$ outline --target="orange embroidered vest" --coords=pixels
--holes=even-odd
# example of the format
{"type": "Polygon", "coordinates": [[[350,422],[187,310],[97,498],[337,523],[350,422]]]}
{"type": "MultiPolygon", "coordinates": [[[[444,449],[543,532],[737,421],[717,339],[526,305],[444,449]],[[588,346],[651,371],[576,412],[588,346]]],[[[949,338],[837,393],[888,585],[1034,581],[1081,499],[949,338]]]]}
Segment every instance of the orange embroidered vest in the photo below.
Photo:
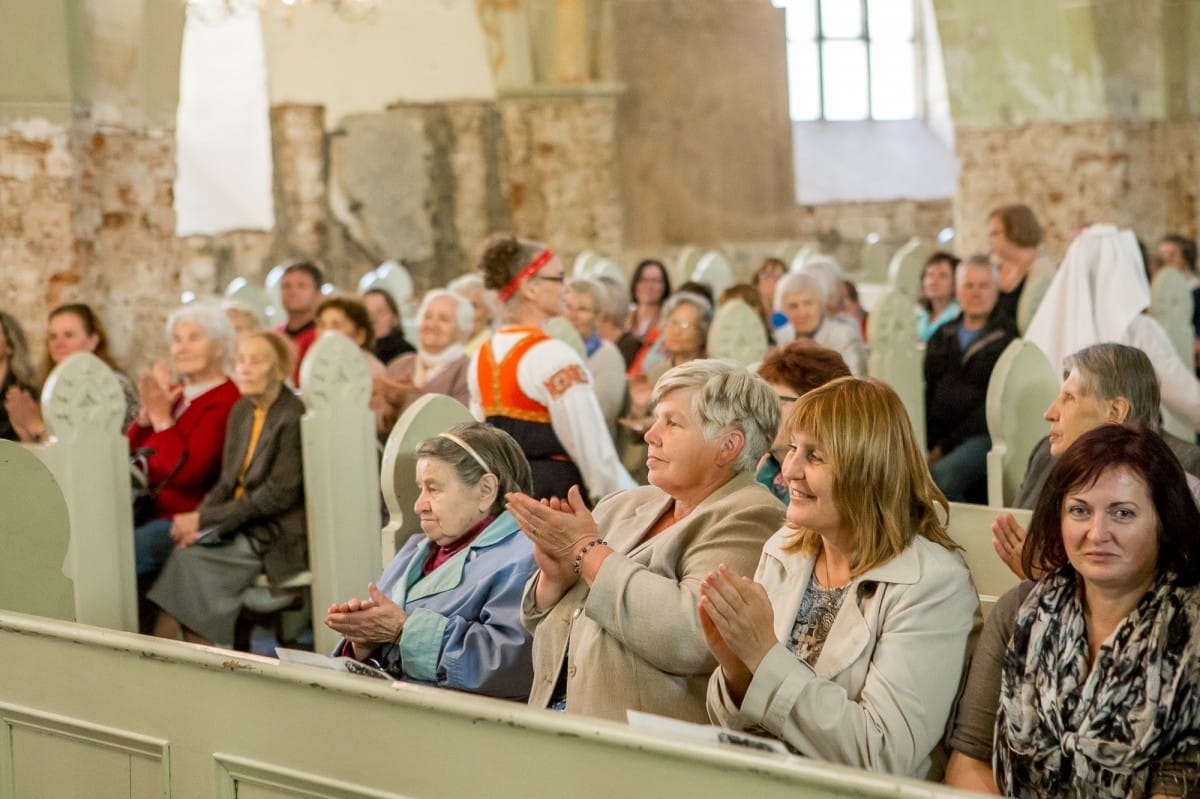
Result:
{"type": "Polygon", "coordinates": [[[500,362],[496,362],[490,338],[481,345],[478,356],[476,377],[485,418],[501,416],[524,421],[548,424],[551,418],[547,407],[526,396],[519,386],[517,371],[522,357],[535,345],[549,338],[545,333],[535,328],[507,328],[503,331],[525,333],[524,337],[514,345],[500,362]]]}

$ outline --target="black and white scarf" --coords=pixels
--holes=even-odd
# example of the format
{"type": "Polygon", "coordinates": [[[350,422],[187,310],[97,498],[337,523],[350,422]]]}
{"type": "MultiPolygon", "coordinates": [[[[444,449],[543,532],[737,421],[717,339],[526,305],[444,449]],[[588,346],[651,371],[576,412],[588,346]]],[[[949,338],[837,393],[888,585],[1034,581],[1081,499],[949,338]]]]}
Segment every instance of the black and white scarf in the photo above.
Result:
{"type": "Polygon", "coordinates": [[[1175,586],[1174,575],[1164,574],[1101,647],[1094,662],[1089,665],[1086,627],[1078,579],[1069,569],[1040,580],[1021,607],[1003,664],[993,763],[997,784],[1004,795],[1020,797],[1086,796],[1113,799],[1142,795],[1153,764],[1200,742],[1200,590],[1175,586]]]}

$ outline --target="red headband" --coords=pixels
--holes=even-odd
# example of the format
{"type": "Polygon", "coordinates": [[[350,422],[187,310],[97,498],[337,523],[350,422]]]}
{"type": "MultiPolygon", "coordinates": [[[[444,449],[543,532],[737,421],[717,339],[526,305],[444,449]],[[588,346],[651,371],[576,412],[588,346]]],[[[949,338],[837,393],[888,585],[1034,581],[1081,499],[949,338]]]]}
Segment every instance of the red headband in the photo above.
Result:
{"type": "Polygon", "coordinates": [[[520,284],[535,274],[556,256],[552,249],[546,248],[533,261],[510,280],[498,294],[499,301],[506,302],[515,292],[520,284]]]}

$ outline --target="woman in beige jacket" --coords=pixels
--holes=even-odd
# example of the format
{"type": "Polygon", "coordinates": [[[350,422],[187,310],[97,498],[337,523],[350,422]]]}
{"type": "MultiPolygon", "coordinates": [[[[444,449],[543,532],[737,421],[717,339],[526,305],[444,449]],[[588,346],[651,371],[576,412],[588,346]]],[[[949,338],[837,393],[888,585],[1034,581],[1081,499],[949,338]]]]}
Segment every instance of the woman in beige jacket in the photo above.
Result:
{"type": "Polygon", "coordinates": [[[753,582],[722,566],[705,579],[698,614],[709,646],[720,665],[709,682],[708,707],[712,721],[729,727],[762,729],[809,757],[892,774],[924,778],[930,770],[930,755],[941,737],[959,684],[978,601],[965,565],[945,531],[935,505],[947,505],[930,476],[903,407],[893,390],[878,381],[842,377],[801,397],[788,420],[793,439],[782,472],[791,492],[786,526],[767,542],[753,582]]]}
{"type": "Polygon", "coordinates": [[[754,467],[771,442],[779,419],[779,401],[764,381],[731,361],[696,360],[667,371],[654,389],[654,423],[647,432],[649,486],[628,490],[602,501],[592,515],[574,487],[567,498],[538,502],[525,495],[510,495],[509,507],[532,542],[540,570],[526,586],[521,619],[534,634],[534,679],[529,704],[622,721],[629,709],[703,722],[705,687],[715,662],[705,646],[695,608],[702,578],[720,563],[741,574],[750,574],[764,542],[783,520],[783,506],[754,479],[754,467]]]}

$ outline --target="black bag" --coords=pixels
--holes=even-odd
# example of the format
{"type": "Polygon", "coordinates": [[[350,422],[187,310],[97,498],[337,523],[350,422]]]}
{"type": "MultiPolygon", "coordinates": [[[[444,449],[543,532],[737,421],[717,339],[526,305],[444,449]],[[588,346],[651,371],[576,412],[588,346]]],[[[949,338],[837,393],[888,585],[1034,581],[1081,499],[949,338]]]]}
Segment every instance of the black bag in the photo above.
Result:
{"type": "Polygon", "coordinates": [[[185,462],[187,453],[185,452],[166,478],[156,485],[150,485],[148,475],[149,471],[148,458],[156,453],[153,448],[143,448],[135,451],[131,458],[132,502],[133,522],[135,529],[155,519],[158,497],[161,491],[180,470],[185,462]]]}

